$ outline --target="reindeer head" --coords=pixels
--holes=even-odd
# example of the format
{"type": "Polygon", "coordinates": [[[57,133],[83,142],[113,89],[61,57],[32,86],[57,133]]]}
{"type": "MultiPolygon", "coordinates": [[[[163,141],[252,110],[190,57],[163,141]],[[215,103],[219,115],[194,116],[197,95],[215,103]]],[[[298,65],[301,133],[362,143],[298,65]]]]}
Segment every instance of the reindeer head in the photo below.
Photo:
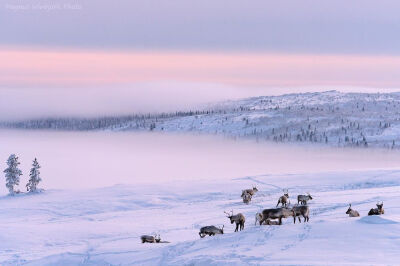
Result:
{"type": "Polygon", "coordinates": [[[227,216],[227,218],[229,218],[231,222],[232,225],[234,222],[233,217],[232,219],[233,215],[233,210],[231,210],[231,213],[225,212],[224,210],[224,212],[227,216]]]}
{"type": "Polygon", "coordinates": [[[161,240],[160,235],[155,235],[155,240],[158,244],[161,240]]]}
{"type": "Polygon", "coordinates": [[[346,210],[346,214],[350,214],[351,210],[352,212],[351,205],[350,203],[349,206],[349,207],[347,211],[346,210]]]}
{"type": "Polygon", "coordinates": [[[289,196],[288,189],[284,189],[283,192],[284,192],[284,196],[287,198],[289,198],[289,196]]]}
{"type": "Polygon", "coordinates": [[[253,189],[253,191],[256,192],[258,192],[258,190],[256,186],[254,184],[253,189]]]}
{"type": "Polygon", "coordinates": [[[383,202],[377,202],[377,204],[376,205],[379,210],[383,208],[383,202]]]}
{"type": "Polygon", "coordinates": [[[307,193],[307,195],[310,199],[311,201],[313,199],[311,195],[309,194],[311,193],[307,193]]]}

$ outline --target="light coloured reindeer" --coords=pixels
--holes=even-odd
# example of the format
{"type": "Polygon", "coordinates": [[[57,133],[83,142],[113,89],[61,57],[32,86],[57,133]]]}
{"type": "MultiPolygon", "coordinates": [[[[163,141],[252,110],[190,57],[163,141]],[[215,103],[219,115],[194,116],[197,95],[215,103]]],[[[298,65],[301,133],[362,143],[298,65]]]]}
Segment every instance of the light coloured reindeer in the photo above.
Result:
{"type": "Polygon", "coordinates": [[[256,186],[252,186],[254,187],[252,189],[248,189],[242,190],[241,198],[242,196],[243,198],[246,193],[252,195],[250,196],[254,196],[255,193],[259,191],[258,190],[256,186]]]}
{"type": "Polygon", "coordinates": [[[354,210],[351,208],[351,204],[349,204],[349,207],[347,211],[346,210],[346,214],[350,215],[348,216],[351,217],[359,217],[360,215],[358,211],[354,210]]]}
{"type": "Polygon", "coordinates": [[[280,203],[282,207],[287,207],[287,206],[289,202],[288,203],[289,199],[288,201],[289,197],[288,190],[286,189],[283,190],[284,194],[284,195],[280,197],[276,206],[277,208],[280,203]]]}
{"type": "Polygon", "coordinates": [[[248,204],[251,202],[252,197],[249,193],[245,193],[243,197],[242,196],[243,202],[243,203],[248,204]]]}

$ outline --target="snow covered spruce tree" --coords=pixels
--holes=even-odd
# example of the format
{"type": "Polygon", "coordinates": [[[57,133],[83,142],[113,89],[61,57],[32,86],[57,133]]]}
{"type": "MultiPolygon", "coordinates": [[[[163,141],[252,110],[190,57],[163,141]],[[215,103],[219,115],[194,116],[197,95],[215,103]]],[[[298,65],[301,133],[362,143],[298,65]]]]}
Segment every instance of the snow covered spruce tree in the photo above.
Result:
{"type": "Polygon", "coordinates": [[[6,186],[9,191],[9,192],[12,196],[16,191],[14,190],[14,186],[20,185],[19,184],[21,174],[22,176],[22,171],[18,168],[19,162],[18,163],[18,158],[15,154],[11,154],[8,159],[7,162],[8,167],[4,170],[5,175],[6,179],[6,186]]]}
{"type": "Polygon", "coordinates": [[[40,176],[40,172],[39,170],[41,167],[38,162],[36,158],[35,158],[32,164],[32,168],[31,168],[29,176],[30,176],[28,183],[26,184],[26,188],[28,192],[34,192],[37,190],[37,186],[38,184],[41,180],[40,176]]]}

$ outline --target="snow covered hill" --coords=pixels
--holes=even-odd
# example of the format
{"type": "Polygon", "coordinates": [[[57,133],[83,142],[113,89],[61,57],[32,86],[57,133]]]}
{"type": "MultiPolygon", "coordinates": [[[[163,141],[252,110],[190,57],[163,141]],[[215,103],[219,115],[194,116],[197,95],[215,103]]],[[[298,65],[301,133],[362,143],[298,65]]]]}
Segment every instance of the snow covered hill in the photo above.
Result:
{"type": "Polygon", "coordinates": [[[343,93],[336,91],[295,94],[290,94],[279,96],[264,96],[234,101],[229,101],[211,105],[198,111],[190,111],[162,114],[136,115],[120,117],[110,117],[91,119],[44,119],[16,122],[3,123],[2,127],[21,128],[33,128],[67,130],[104,130],[119,131],[123,130],[202,133],[207,134],[217,134],[235,138],[252,138],[258,141],[292,142],[322,144],[332,146],[377,147],[400,148],[400,93],[343,93]]]}
{"type": "Polygon", "coordinates": [[[170,182],[137,186],[116,185],[111,187],[78,191],[52,190],[40,194],[20,195],[14,197],[4,196],[0,198],[0,265],[245,265],[398,265],[400,256],[400,170],[371,170],[365,171],[333,172],[283,175],[267,175],[210,181],[170,182]],[[274,207],[284,187],[289,189],[290,199],[294,204],[297,194],[309,192],[315,197],[310,202],[311,214],[309,223],[293,224],[293,219],[288,219],[280,226],[254,226],[254,214],[264,208],[274,207]],[[236,233],[222,211],[243,212],[246,217],[245,231],[236,233]],[[207,225],[225,226],[225,234],[213,237],[199,238],[198,232],[200,227],[207,225]],[[242,204],[240,196],[241,190],[255,184],[259,189],[250,205],[242,204]],[[160,244],[140,244],[140,235],[159,233],[162,239],[171,242],[160,244]],[[385,215],[367,218],[367,213],[379,199],[384,202],[385,215]],[[349,203],[362,215],[358,218],[349,218],[345,213],[349,203]]]}

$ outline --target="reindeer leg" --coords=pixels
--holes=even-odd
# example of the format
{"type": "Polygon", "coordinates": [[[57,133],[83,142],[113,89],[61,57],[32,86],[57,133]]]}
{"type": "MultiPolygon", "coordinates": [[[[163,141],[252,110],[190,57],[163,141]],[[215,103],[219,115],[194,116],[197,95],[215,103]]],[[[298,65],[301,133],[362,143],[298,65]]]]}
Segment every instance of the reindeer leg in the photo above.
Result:
{"type": "Polygon", "coordinates": [[[239,223],[236,223],[236,228],[234,232],[237,232],[239,227],[239,223]]]}
{"type": "Polygon", "coordinates": [[[282,217],[284,216],[280,216],[279,219],[279,225],[283,224],[282,223],[282,217]]]}

